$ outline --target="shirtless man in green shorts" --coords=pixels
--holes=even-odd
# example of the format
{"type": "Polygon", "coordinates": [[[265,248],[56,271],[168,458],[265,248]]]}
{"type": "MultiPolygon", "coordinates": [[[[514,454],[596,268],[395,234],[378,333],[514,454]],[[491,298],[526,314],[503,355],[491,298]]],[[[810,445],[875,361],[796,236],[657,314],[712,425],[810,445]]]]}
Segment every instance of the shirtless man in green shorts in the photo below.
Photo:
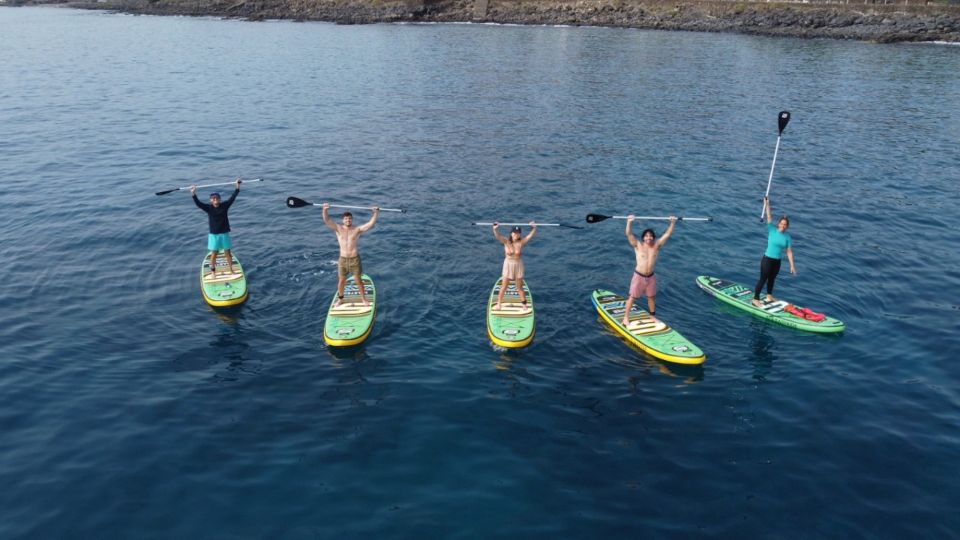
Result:
{"type": "Polygon", "coordinates": [[[340,246],[340,256],[338,262],[338,272],[339,278],[335,306],[340,305],[344,297],[344,290],[348,274],[354,275],[363,305],[370,305],[365,295],[365,290],[362,279],[362,264],[358,249],[358,243],[360,235],[372,229],[375,225],[380,213],[379,207],[373,207],[373,217],[362,226],[357,227],[353,226],[353,215],[349,212],[343,212],[342,217],[342,224],[337,224],[329,216],[329,203],[323,203],[322,208],[323,220],[328,227],[335,232],[340,246]]]}

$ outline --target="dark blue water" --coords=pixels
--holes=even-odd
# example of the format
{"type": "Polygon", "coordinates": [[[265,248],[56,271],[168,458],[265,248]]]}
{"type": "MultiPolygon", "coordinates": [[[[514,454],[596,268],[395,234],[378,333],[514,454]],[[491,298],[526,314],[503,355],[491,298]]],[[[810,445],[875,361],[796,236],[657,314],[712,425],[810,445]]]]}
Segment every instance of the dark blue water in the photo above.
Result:
{"type": "Polygon", "coordinates": [[[635,537],[956,537],[960,528],[956,466],[960,453],[960,259],[956,209],[960,203],[960,48],[582,28],[451,26],[353,26],[121,16],[56,9],[0,9],[0,276],[0,538],[635,537]],[[542,229],[526,251],[527,277],[538,304],[538,330],[533,346],[515,354],[494,350],[485,335],[484,304],[503,252],[479,219],[581,222],[589,212],[710,215],[715,223],[682,223],[661,254],[658,314],[707,352],[703,367],[677,367],[633,350],[599,323],[589,296],[593,288],[627,289],[633,258],[618,220],[574,230],[542,229]],[[780,148],[772,195],[775,213],[789,213],[799,276],[779,278],[778,293],[845,320],[848,330],[841,336],[807,335],[725,308],[693,285],[698,273],[752,283],[766,240],[758,217],[782,108],[794,113],[780,148]],[[407,208],[407,215],[386,214],[361,244],[366,269],[377,281],[381,304],[374,334],[363,347],[337,352],[322,344],[323,317],[336,280],[336,243],[315,209],[285,209],[285,196],[407,208]],[[244,189],[231,212],[235,249],[248,270],[251,298],[241,309],[217,312],[204,305],[197,281],[207,224],[186,193],[152,194],[175,186],[230,180],[236,176],[267,179],[244,189]]]}

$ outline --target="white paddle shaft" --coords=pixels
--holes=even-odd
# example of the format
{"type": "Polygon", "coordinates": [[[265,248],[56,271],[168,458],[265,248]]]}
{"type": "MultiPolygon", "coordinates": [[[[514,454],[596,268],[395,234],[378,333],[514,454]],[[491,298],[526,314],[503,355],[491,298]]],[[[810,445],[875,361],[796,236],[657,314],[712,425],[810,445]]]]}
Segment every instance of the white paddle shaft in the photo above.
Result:
{"type": "MultiPolygon", "coordinates": [[[[497,225],[502,226],[531,226],[530,223],[514,223],[498,222],[497,225]]],[[[539,226],[562,226],[557,223],[536,223],[535,221],[534,225],[539,226]]],[[[481,226],[492,226],[495,224],[491,222],[477,222],[472,225],[481,226]]]]}
{"type": "MultiPolygon", "coordinates": [[[[373,210],[375,207],[360,206],[342,205],[330,204],[329,207],[332,208],[356,209],[369,210],[373,210]]],[[[384,208],[380,208],[380,211],[391,212],[398,212],[402,213],[405,211],[401,209],[384,208]]],[[[309,203],[315,206],[323,206],[323,203],[309,203]]]]}
{"type": "MultiPolygon", "coordinates": [[[[770,192],[772,184],[772,180],[780,142],[781,137],[778,135],[774,154],[768,179],[768,183],[765,194],[765,198],[769,197],[770,192]]],[[[762,210],[760,218],[763,220],[765,216],[766,208],[765,204],[762,210]]]]}
{"type": "MultiPolygon", "coordinates": [[[[678,217],[677,220],[680,221],[712,221],[712,218],[706,217],[678,217]]],[[[670,220],[670,217],[656,216],[635,216],[634,219],[639,220],[670,220]]],[[[610,216],[614,219],[628,219],[628,216],[610,216]]]]}
{"type": "MultiPolygon", "coordinates": [[[[232,185],[236,183],[235,181],[231,182],[218,183],[202,185],[197,185],[196,188],[201,188],[214,187],[219,186],[232,185]]],[[[260,177],[255,179],[247,180],[241,180],[241,184],[253,182],[258,182],[263,180],[260,177]]],[[[182,187],[176,189],[180,190],[189,190],[192,186],[182,187]]]]}

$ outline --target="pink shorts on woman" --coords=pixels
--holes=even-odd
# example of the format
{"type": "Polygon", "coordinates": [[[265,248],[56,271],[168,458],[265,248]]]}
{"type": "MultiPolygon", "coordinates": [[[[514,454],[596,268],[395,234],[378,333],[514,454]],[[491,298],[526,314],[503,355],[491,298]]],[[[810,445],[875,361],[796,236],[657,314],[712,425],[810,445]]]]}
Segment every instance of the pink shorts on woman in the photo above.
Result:
{"type": "Polygon", "coordinates": [[[639,298],[642,296],[652,297],[656,296],[657,286],[655,273],[645,277],[635,271],[634,272],[631,281],[629,292],[629,295],[634,298],[639,298]]]}
{"type": "Polygon", "coordinates": [[[502,271],[502,277],[514,280],[524,278],[524,268],[522,260],[517,259],[505,258],[502,271]]]}

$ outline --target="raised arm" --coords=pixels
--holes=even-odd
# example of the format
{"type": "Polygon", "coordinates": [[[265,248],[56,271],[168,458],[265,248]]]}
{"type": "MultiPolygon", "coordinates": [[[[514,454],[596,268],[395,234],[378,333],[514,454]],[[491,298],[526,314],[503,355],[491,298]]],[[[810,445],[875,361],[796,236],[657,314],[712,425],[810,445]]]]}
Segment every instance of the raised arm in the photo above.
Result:
{"type": "Polygon", "coordinates": [[[677,221],[677,216],[670,216],[670,224],[668,228],[659,240],[658,239],[657,246],[658,248],[662,247],[672,235],[674,231],[677,221]]]}
{"type": "Polygon", "coordinates": [[[204,212],[208,212],[209,206],[207,204],[200,202],[196,194],[196,188],[194,184],[191,188],[191,192],[192,198],[197,207],[204,211],[204,212]]]}
{"type": "Polygon", "coordinates": [[[358,228],[358,229],[361,234],[373,229],[378,219],[380,212],[380,207],[373,207],[373,215],[371,219],[366,223],[358,228]]]}
{"type": "Polygon", "coordinates": [[[329,214],[329,210],[330,204],[325,202],[322,206],[322,214],[323,220],[327,227],[335,232],[339,231],[338,230],[336,223],[330,218],[329,214]]]}
{"type": "Polygon", "coordinates": [[[505,245],[509,244],[508,243],[508,239],[502,235],[499,231],[499,223],[495,222],[492,227],[493,233],[496,239],[505,245]]]}
{"type": "Polygon", "coordinates": [[[764,209],[766,217],[767,224],[772,224],[772,214],[769,197],[764,196],[764,209]]]}
{"type": "Polygon", "coordinates": [[[626,236],[631,246],[636,248],[637,244],[637,240],[632,232],[632,225],[634,221],[635,217],[632,213],[631,215],[627,216],[625,231],[626,236]]]}
{"type": "Polygon", "coordinates": [[[528,234],[522,241],[522,245],[526,245],[534,236],[537,231],[537,227],[536,222],[532,221],[528,223],[531,227],[531,231],[528,234]]]}
{"type": "Polygon", "coordinates": [[[238,178],[235,190],[229,198],[220,205],[228,209],[233,204],[239,193],[240,189],[239,187],[240,181],[238,178]]]}

